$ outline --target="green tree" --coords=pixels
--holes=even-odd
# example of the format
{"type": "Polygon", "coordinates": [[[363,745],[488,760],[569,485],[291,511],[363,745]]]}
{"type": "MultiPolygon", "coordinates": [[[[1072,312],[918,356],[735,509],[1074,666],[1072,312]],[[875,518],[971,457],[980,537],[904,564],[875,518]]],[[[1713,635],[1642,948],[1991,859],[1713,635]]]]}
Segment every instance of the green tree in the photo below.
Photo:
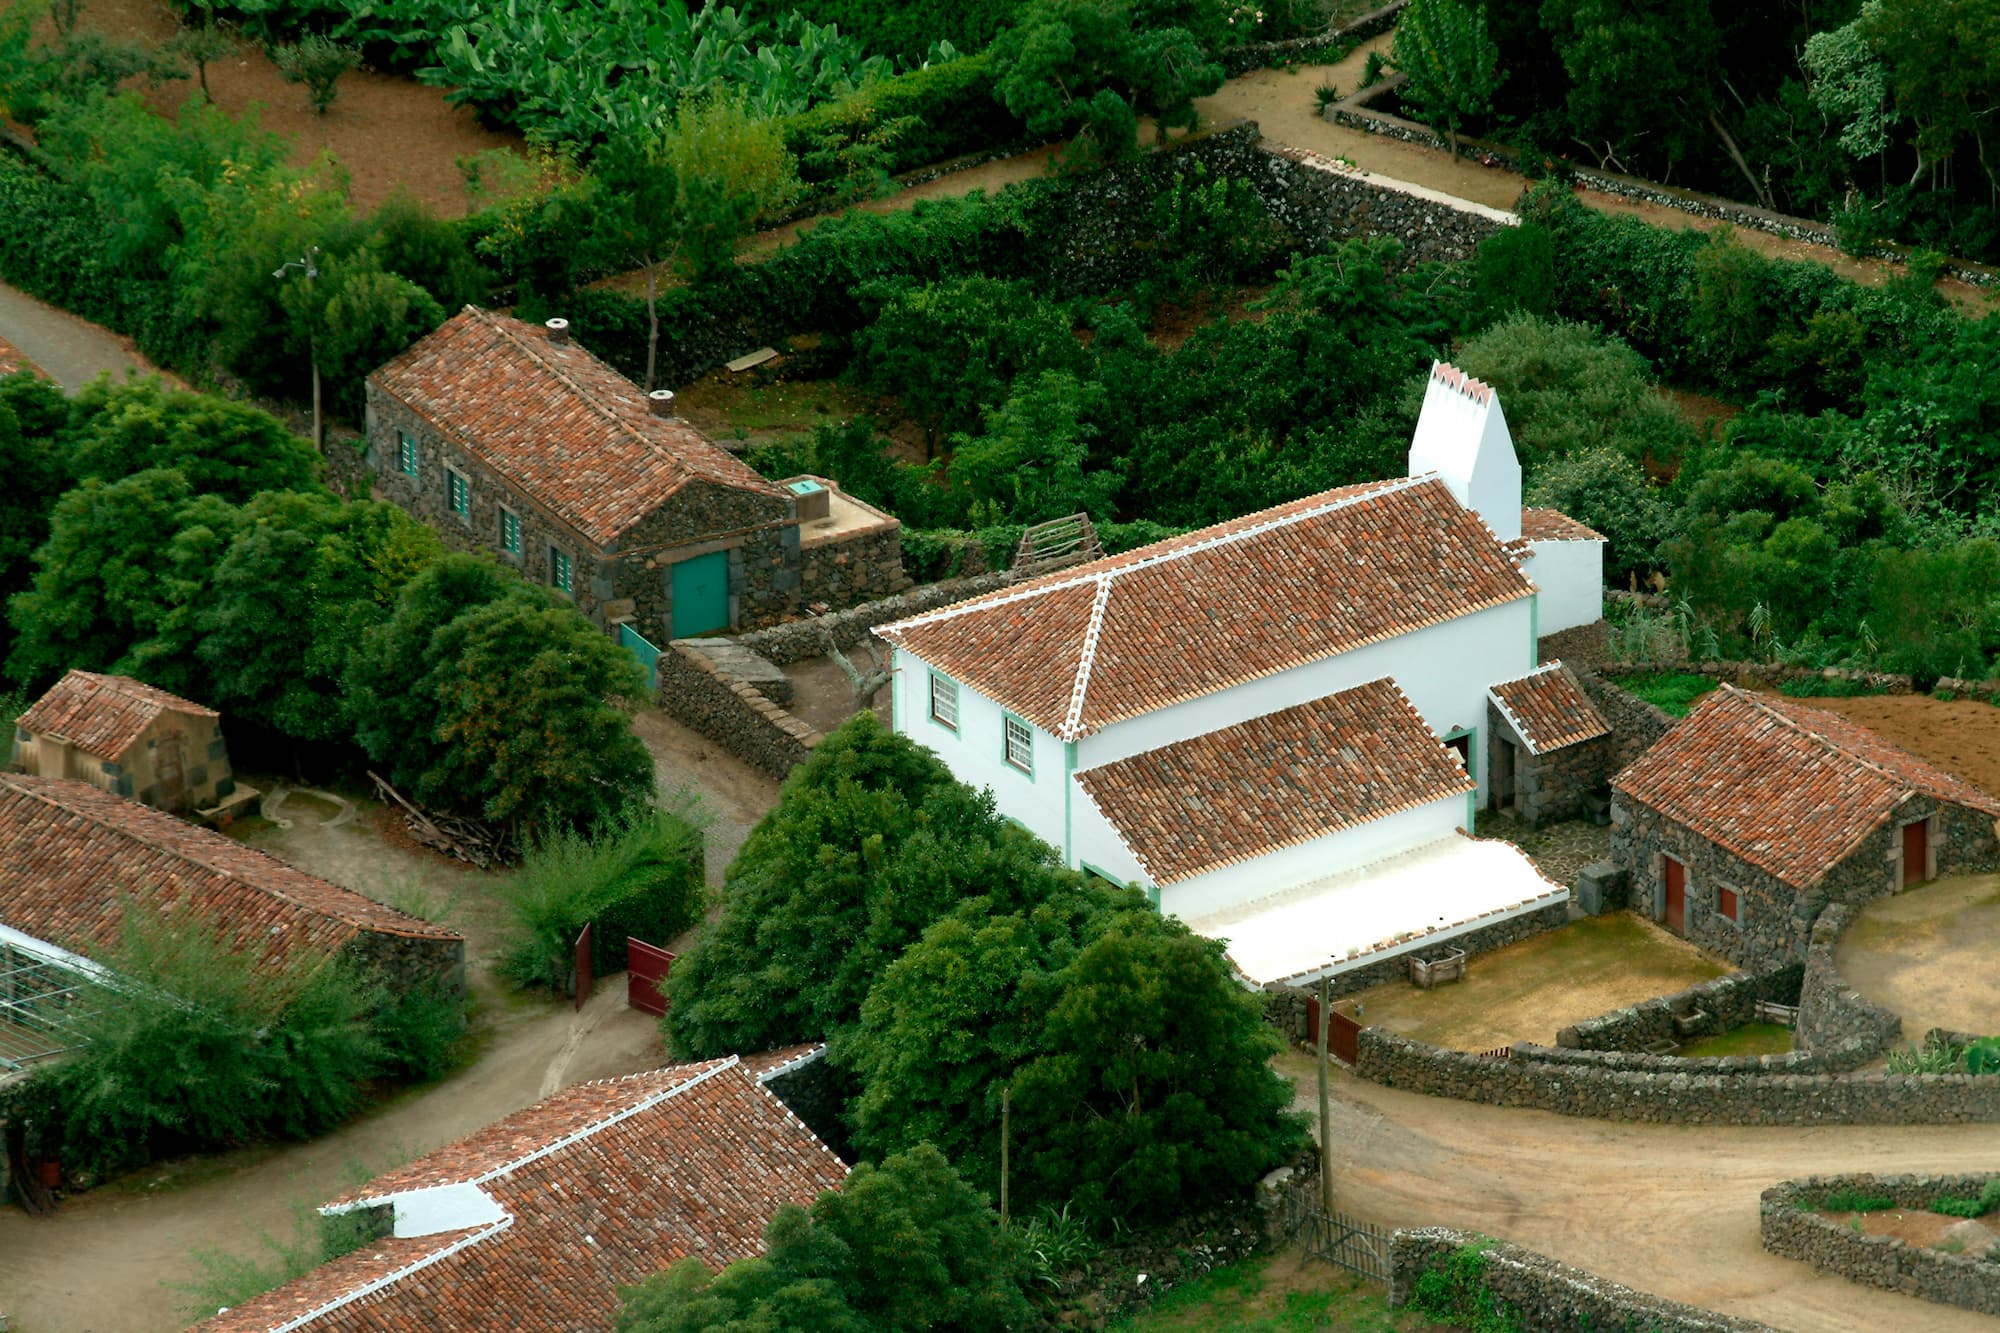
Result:
{"type": "Polygon", "coordinates": [[[1459,130],[1468,120],[1491,113],[1494,95],[1503,79],[1498,48],[1488,32],[1486,6],[1469,4],[1462,0],[1412,0],[1397,20],[1390,61],[1407,79],[1402,95],[1421,119],[1433,126],[1444,126],[1453,157],[1457,155],[1459,130]]]}
{"type": "Polygon", "coordinates": [[[1548,460],[1533,472],[1526,494],[1530,504],[1555,508],[1606,536],[1605,576],[1608,583],[1621,586],[1634,575],[1659,566],[1658,547],[1669,531],[1670,508],[1649,482],[1643,469],[1628,455],[1612,448],[1589,447],[1548,460]]]}
{"type": "Polygon", "coordinates": [[[1938,167],[1970,139],[1978,165],[1988,181],[1989,199],[2000,198],[2000,129],[1994,122],[2000,110],[2000,8],[1983,0],[1886,0],[1864,8],[1858,22],[1861,36],[1886,68],[1898,110],[1913,122],[1918,159],[1911,183],[1930,173],[1935,181],[1938,167]]]}
{"type": "Polygon", "coordinates": [[[1067,371],[1046,371],[1018,383],[1004,404],[988,414],[986,433],[976,436],[955,435],[948,477],[968,490],[999,521],[1033,523],[1080,512],[1106,517],[1119,480],[1116,470],[1089,466],[1092,441],[1099,433],[1089,418],[1101,411],[1105,390],[1099,383],[1082,381],[1067,371]]]}
{"type": "Polygon", "coordinates": [[[80,479],[117,480],[150,470],[170,469],[180,475],[192,493],[213,495],[237,505],[264,491],[318,490],[319,460],[308,443],[290,434],[276,418],[252,405],[169,386],[157,376],[130,379],[120,384],[102,376],[80,390],[75,400],[69,455],[71,471],[80,479]]]}
{"type": "Polygon", "coordinates": [[[1809,76],[1811,104],[1841,129],[1838,142],[1841,149],[1857,159],[1877,156],[1887,151],[1891,132],[1899,118],[1891,106],[1888,76],[1885,66],[1865,35],[1865,26],[1879,21],[1882,0],[1864,0],[1859,18],[1841,28],[1815,33],[1806,40],[1800,63],[1809,76]]]}
{"type": "Polygon", "coordinates": [[[1625,160],[1639,147],[1662,153],[1669,163],[1684,155],[1711,115],[1721,63],[1722,37],[1707,0],[1544,0],[1540,16],[1569,80],[1566,108],[1570,131],[1608,164],[1630,171],[1625,160]]]}
{"type": "Polygon", "coordinates": [[[968,1186],[936,1149],[926,1145],[853,1171],[840,1189],[822,1193],[808,1211],[789,1204],[766,1227],[766,1254],[711,1273],[700,1259],[687,1259],[625,1293],[615,1327],[623,1333],[907,1333],[949,1329],[959,1333],[1004,1333],[1028,1325],[1031,1312],[1021,1289],[1022,1266],[983,1197],[968,1186]]]}
{"type": "Polygon", "coordinates": [[[170,57],[193,64],[202,98],[212,100],[207,80],[208,64],[221,62],[235,53],[238,47],[237,38],[230,28],[215,19],[212,7],[201,5],[198,18],[184,17],[173,37],[163,44],[162,51],[170,57]]]}
{"type": "Polygon", "coordinates": [[[0,492],[0,598],[8,598],[27,589],[33,570],[31,556],[48,537],[52,509],[69,485],[64,455],[54,437],[54,425],[68,415],[59,389],[25,372],[0,379],[0,475],[8,479],[4,492],[0,492]]]}
{"type": "Polygon", "coordinates": [[[311,356],[329,387],[331,408],[359,421],[365,412],[365,383],[369,374],[445,322],[445,311],[426,289],[407,278],[384,270],[376,249],[371,245],[346,256],[326,259],[316,281],[289,281],[278,287],[281,305],[293,319],[300,358],[311,356]]]}
{"type": "Polygon", "coordinates": [[[315,114],[323,117],[335,100],[339,78],[353,69],[360,61],[360,52],[354,47],[341,43],[321,34],[308,33],[295,42],[274,46],[268,53],[284,80],[305,87],[309,105],[315,114]]]}
{"type": "Polygon", "coordinates": [[[680,258],[691,279],[700,282],[717,277],[733,268],[736,244],[758,216],[781,208],[799,193],[796,164],[785,148],[779,121],[757,115],[742,97],[718,87],[683,102],[657,152],[657,162],[670,173],[676,189],[677,210],[683,229],[680,258]]]}
{"type": "Polygon", "coordinates": [[[594,243],[604,251],[605,267],[622,267],[636,259],[645,274],[648,331],[645,391],[655,389],[659,334],[658,299],[661,276],[678,255],[686,229],[678,179],[656,145],[623,136],[610,142],[596,154],[591,170],[589,211],[594,243]]]}

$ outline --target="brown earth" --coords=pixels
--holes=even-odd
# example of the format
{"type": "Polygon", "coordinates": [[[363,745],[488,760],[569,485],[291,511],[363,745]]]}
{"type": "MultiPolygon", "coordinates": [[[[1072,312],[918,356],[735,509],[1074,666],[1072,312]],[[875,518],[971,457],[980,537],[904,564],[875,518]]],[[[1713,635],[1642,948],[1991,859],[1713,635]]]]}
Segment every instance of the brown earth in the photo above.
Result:
{"type": "Polygon", "coordinates": [[[1870,903],[1840,942],[1836,959],[1841,973],[1860,993],[1902,1017],[1904,1038],[1917,1042],[1933,1027],[1980,1034],[2000,1034],[2000,970],[1993,962],[2000,954],[2000,875],[1946,878],[1870,903]]]}
{"type": "Polygon", "coordinates": [[[1930,1212],[1893,1209],[1868,1212],[1829,1212],[1825,1216],[1847,1227],[1859,1222],[1859,1230],[1868,1235],[1893,1237],[1913,1246],[1946,1249],[1951,1252],[1984,1253],[2000,1236],[1990,1220],[1962,1219],[1930,1212]]]}
{"type": "Polygon", "coordinates": [[[2000,707],[1970,699],[1944,700],[1921,694],[1801,699],[1799,703],[1837,713],[1873,730],[1887,740],[1963,778],[1987,792],[2000,797],[2000,707]]]}

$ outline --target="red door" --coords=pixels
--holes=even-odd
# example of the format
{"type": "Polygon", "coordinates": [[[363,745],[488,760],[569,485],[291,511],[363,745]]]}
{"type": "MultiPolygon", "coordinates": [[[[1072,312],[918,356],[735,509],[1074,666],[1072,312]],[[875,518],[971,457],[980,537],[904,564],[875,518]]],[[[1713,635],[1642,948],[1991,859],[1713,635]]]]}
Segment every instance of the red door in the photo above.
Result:
{"type": "Polygon", "coordinates": [[[1664,860],[1665,882],[1665,923],[1668,929],[1677,934],[1685,934],[1685,868],[1683,864],[1668,856],[1664,860]]]}
{"type": "Polygon", "coordinates": [[[1928,877],[1928,821],[1918,821],[1902,826],[1902,849],[1903,883],[1905,887],[1924,882],[1928,877]]]}

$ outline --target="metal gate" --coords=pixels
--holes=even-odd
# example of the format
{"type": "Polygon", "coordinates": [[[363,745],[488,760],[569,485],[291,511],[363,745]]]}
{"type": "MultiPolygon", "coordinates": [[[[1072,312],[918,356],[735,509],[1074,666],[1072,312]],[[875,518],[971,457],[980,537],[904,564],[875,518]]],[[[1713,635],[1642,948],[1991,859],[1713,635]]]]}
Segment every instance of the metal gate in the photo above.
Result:
{"type": "Polygon", "coordinates": [[[628,936],[628,1004],[631,1008],[663,1018],[667,1011],[668,1003],[663,991],[663,986],[675,957],[672,953],[628,936]]]}
{"type": "MultiPolygon", "coordinates": [[[[1362,1025],[1352,1018],[1340,1012],[1336,1006],[1330,1009],[1328,1027],[1328,1050],[1334,1056],[1351,1065],[1358,1063],[1358,1038],[1362,1025]]],[[[1308,1014],[1308,1041],[1316,1047],[1319,1029],[1319,1001],[1317,995],[1309,995],[1307,1000],[1308,1014]]]]}
{"type": "Polygon", "coordinates": [[[594,936],[594,924],[586,923],[576,940],[574,948],[574,1008],[580,1011],[588,1000],[594,984],[592,949],[594,936]]]}
{"type": "Polygon", "coordinates": [[[658,662],[661,651],[626,623],[620,622],[617,627],[619,645],[632,652],[646,672],[649,693],[658,689],[658,662]]]}
{"type": "Polygon", "coordinates": [[[1390,1233],[1385,1229],[1335,1211],[1330,1213],[1313,1208],[1306,1219],[1306,1251],[1309,1257],[1320,1259],[1369,1280],[1388,1286],[1391,1282],[1391,1260],[1390,1233]]]}

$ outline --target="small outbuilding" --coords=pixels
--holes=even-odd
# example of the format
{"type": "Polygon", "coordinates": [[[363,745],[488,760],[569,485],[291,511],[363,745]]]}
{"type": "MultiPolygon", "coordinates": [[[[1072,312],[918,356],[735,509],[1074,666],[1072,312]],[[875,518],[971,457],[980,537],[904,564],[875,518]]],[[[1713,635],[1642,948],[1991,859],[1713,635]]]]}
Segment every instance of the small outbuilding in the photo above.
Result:
{"type": "Polygon", "coordinates": [[[1558,660],[1488,689],[1490,752],[1489,801],[1493,809],[1514,814],[1529,826],[1582,814],[1594,796],[1601,818],[1605,786],[1613,768],[1612,730],[1572,672],[1558,660]]]}
{"type": "Polygon", "coordinates": [[[17,719],[12,765],[21,772],[48,778],[73,778],[172,813],[234,808],[256,793],[238,787],[230,765],[217,712],[131,678],[72,670],[17,719]]]}
{"type": "Polygon", "coordinates": [[[1991,872],[2000,864],[2000,800],[1834,713],[1725,684],[1701,702],[1688,717],[1612,780],[1612,856],[1631,878],[1633,903],[1672,930],[1746,967],[1802,961],[1813,922],[1830,902],[1865,903],[1943,874],[1991,872]]]}

